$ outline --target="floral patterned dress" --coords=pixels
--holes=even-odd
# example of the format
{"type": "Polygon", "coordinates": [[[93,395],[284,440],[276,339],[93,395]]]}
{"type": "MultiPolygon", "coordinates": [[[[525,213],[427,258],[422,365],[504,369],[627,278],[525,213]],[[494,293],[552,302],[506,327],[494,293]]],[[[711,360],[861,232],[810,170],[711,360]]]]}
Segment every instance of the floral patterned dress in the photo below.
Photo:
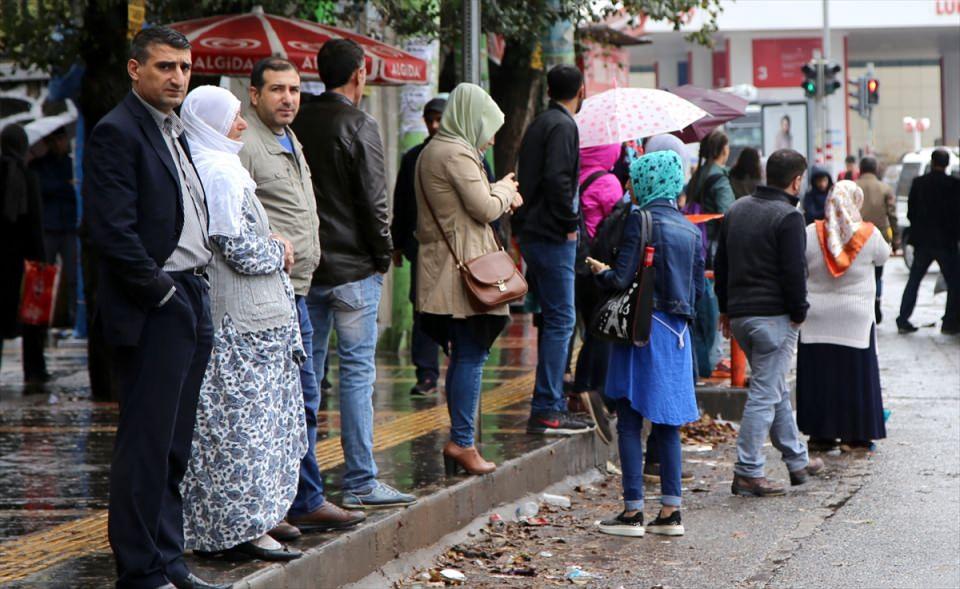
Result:
{"type": "Polygon", "coordinates": [[[262,275],[280,271],[290,303],[290,320],[281,327],[246,333],[239,332],[228,313],[215,328],[212,355],[201,387],[189,466],[181,486],[184,508],[184,531],[186,546],[191,549],[213,552],[223,550],[260,537],[279,523],[285,516],[297,492],[300,462],[307,449],[304,408],[298,367],[307,360],[303,349],[292,287],[283,270],[283,245],[258,233],[254,196],[248,196],[243,205],[244,218],[241,233],[237,238],[210,237],[232,270],[242,275],[262,275]]]}

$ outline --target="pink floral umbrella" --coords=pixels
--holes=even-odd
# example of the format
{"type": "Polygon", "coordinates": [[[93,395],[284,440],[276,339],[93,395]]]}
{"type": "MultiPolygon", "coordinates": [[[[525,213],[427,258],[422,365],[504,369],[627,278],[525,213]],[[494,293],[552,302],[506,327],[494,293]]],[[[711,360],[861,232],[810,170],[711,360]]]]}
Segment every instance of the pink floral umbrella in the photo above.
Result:
{"type": "Polygon", "coordinates": [[[709,115],[707,112],[677,95],[662,90],[634,88],[614,88],[589,98],[585,101],[581,110],[575,117],[579,128],[581,148],[602,145],[620,144],[627,141],[680,130],[697,120],[709,115]]]}

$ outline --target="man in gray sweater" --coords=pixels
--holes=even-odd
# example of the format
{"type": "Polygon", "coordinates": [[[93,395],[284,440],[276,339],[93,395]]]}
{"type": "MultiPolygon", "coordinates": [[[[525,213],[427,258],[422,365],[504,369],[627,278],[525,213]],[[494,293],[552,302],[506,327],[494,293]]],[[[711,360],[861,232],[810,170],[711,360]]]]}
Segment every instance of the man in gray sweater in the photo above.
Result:
{"type": "Polygon", "coordinates": [[[786,374],[793,359],[800,327],[807,315],[804,215],[796,208],[800,188],[806,169],[806,159],[796,151],[785,149],[774,152],[768,160],[766,170],[768,184],[757,188],[754,194],[737,200],[727,213],[722,225],[715,262],[716,290],[719,302],[721,330],[728,339],[732,333],[746,354],[752,373],[737,444],[738,456],[732,488],[733,494],[761,496],[784,495],[784,487],[765,478],[763,445],[769,433],[773,444],[781,453],[790,473],[791,484],[798,485],[823,469],[822,459],[809,460],[806,444],[801,438],[792,410],[786,374]]]}

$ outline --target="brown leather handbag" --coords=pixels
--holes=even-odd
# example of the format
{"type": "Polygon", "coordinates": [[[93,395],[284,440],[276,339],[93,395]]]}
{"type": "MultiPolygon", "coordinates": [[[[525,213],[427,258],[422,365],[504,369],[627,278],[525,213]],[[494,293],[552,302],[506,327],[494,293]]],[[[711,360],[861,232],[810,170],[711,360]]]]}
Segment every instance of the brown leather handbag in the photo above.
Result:
{"type": "Polygon", "coordinates": [[[528,286],[523,276],[519,273],[513,260],[503,248],[494,230],[493,234],[498,247],[497,251],[484,254],[465,262],[460,260],[445,233],[424,189],[418,165],[417,178],[424,201],[437,227],[453,258],[469,297],[472,306],[477,312],[484,313],[503,305],[524,298],[528,290],[528,286]]]}

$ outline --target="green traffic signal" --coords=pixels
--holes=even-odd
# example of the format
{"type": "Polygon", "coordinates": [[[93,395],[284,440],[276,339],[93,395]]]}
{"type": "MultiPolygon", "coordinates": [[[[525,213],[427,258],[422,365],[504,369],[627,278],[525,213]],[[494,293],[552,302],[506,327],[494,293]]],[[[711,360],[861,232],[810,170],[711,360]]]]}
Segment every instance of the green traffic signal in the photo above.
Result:
{"type": "Polygon", "coordinates": [[[804,81],[801,85],[807,97],[815,97],[817,93],[816,89],[816,85],[815,81],[809,79],[804,81]]]}

